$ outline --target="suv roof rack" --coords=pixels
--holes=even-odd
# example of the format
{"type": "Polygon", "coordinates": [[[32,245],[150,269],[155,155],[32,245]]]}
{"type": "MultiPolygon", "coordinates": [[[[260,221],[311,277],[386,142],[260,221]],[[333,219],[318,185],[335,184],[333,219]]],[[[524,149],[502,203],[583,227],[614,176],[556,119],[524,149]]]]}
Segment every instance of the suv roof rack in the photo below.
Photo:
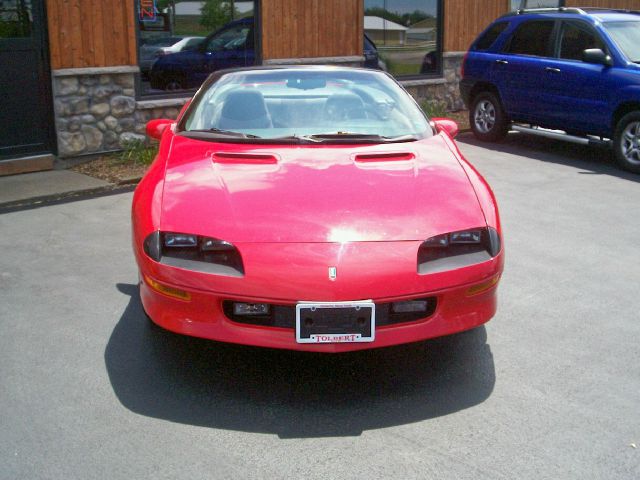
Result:
{"type": "Polygon", "coordinates": [[[584,8],[566,7],[558,7],[556,8],[539,8],[523,9],[519,9],[509,13],[504,16],[509,16],[526,14],[533,13],[560,13],[577,14],[586,15],[587,13],[584,8]]]}
{"type": "Polygon", "coordinates": [[[534,13],[561,13],[574,14],[587,15],[591,13],[599,11],[602,12],[610,12],[634,14],[640,14],[640,10],[622,9],[618,9],[602,7],[549,7],[545,8],[518,9],[503,16],[510,16],[534,13]]]}

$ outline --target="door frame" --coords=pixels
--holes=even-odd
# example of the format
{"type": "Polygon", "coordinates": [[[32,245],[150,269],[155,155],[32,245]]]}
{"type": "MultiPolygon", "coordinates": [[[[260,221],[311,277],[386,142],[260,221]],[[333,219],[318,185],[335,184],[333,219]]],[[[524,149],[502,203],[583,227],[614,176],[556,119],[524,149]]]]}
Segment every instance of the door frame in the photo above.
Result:
{"type": "MultiPolygon", "coordinates": [[[[10,151],[5,154],[0,153],[0,161],[11,160],[22,157],[28,157],[46,154],[57,154],[57,142],[53,104],[52,77],[50,57],[48,27],[46,5],[46,0],[32,0],[33,29],[34,35],[31,41],[38,53],[37,73],[40,80],[37,94],[40,102],[44,107],[43,116],[44,123],[48,126],[46,133],[46,142],[43,148],[28,152],[28,147],[16,146],[17,151],[10,151]]],[[[10,44],[19,47],[24,47],[26,43],[25,39],[4,39],[10,44]]]]}

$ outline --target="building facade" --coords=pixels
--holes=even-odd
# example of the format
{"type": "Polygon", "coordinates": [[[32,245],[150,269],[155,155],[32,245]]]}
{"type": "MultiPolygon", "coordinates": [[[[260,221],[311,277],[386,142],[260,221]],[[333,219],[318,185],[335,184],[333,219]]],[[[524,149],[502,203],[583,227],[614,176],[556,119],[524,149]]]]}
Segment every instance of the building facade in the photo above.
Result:
{"type": "MultiPolygon", "coordinates": [[[[175,117],[210,70],[251,64],[319,64],[360,65],[384,69],[395,76],[419,102],[434,102],[452,111],[463,107],[458,90],[461,61],[471,41],[495,18],[527,3],[519,0],[489,0],[481,2],[469,0],[216,0],[194,1],[161,0],[0,0],[0,76],[2,116],[0,122],[0,174],[51,168],[55,157],[67,158],[118,150],[130,142],[144,141],[145,123],[152,118],[175,117]]],[[[541,0],[528,3],[544,6],[599,6],[640,9],[640,0],[541,0]]]]}

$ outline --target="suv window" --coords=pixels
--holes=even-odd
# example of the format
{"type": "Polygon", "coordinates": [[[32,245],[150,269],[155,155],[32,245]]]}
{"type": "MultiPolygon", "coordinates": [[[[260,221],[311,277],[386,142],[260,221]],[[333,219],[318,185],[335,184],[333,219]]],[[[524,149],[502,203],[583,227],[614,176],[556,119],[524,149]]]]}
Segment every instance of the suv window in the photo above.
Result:
{"type": "Polygon", "coordinates": [[[586,25],[582,25],[575,23],[563,22],[561,36],[559,57],[563,59],[576,60],[582,60],[584,49],[598,48],[606,52],[606,48],[602,40],[590,29],[586,25]]]}
{"type": "Polygon", "coordinates": [[[488,50],[493,44],[502,32],[508,27],[509,23],[507,22],[500,22],[495,24],[484,33],[478,40],[475,44],[473,49],[479,51],[488,50]]]}
{"type": "Polygon", "coordinates": [[[545,21],[536,20],[532,21],[528,21],[519,26],[513,35],[505,51],[508,53],[525,55],[540,56],[549,56],[549,47],[551,38],[555,23],[554,21],[545,21]]]}

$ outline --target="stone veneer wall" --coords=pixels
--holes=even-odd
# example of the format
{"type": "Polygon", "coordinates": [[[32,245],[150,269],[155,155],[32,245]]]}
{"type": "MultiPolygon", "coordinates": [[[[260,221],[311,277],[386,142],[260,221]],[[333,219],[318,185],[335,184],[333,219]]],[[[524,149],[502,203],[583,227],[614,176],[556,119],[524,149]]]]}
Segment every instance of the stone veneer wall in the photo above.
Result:
{"type": "MultiPolygon", "coordinates": [[[[131,141],[145,141],[145,125],[152,118],[176,118],[187,98],[135,101],[135,75],[139,71],[137,67],[117,67],[73,69],[53,71],[53,86],[58,153],[61,158],[123,149],[131,141]]],[[[462,110],[464,106],[459,92],[460,69],[464,53],[456,52],[443,54],[443,78],[405,81],[400,82],[419,103],[430,100],[445,105],[448,111],[462,110]]]]}
{"type": "Polygon", "coordinates": [[[63,157],[72,157],[80,155],[123,149],[130,141],[145,141],[145,126],[147,121],[153,118],[176,118],[186,99],[178,99],[147,101],[135,101],[135,76],[138,71],[137,67],[117,67],[74,69],[57,70],[53,72],[53,88],[56,130],[58,143],[58,156],[63,157]]]}
{"type": "Polygon", "coordinates": [[[417,100],[420,105],[423,102],[434,102],[445,105],[448,111],[457,111],[465,108],[459,90],[459,84],[461,77],[461,68],[464,52],[449,52],[443,54],[443,78],[419,80],[415,80],[400,81],[406,90],[417,100]]]}

